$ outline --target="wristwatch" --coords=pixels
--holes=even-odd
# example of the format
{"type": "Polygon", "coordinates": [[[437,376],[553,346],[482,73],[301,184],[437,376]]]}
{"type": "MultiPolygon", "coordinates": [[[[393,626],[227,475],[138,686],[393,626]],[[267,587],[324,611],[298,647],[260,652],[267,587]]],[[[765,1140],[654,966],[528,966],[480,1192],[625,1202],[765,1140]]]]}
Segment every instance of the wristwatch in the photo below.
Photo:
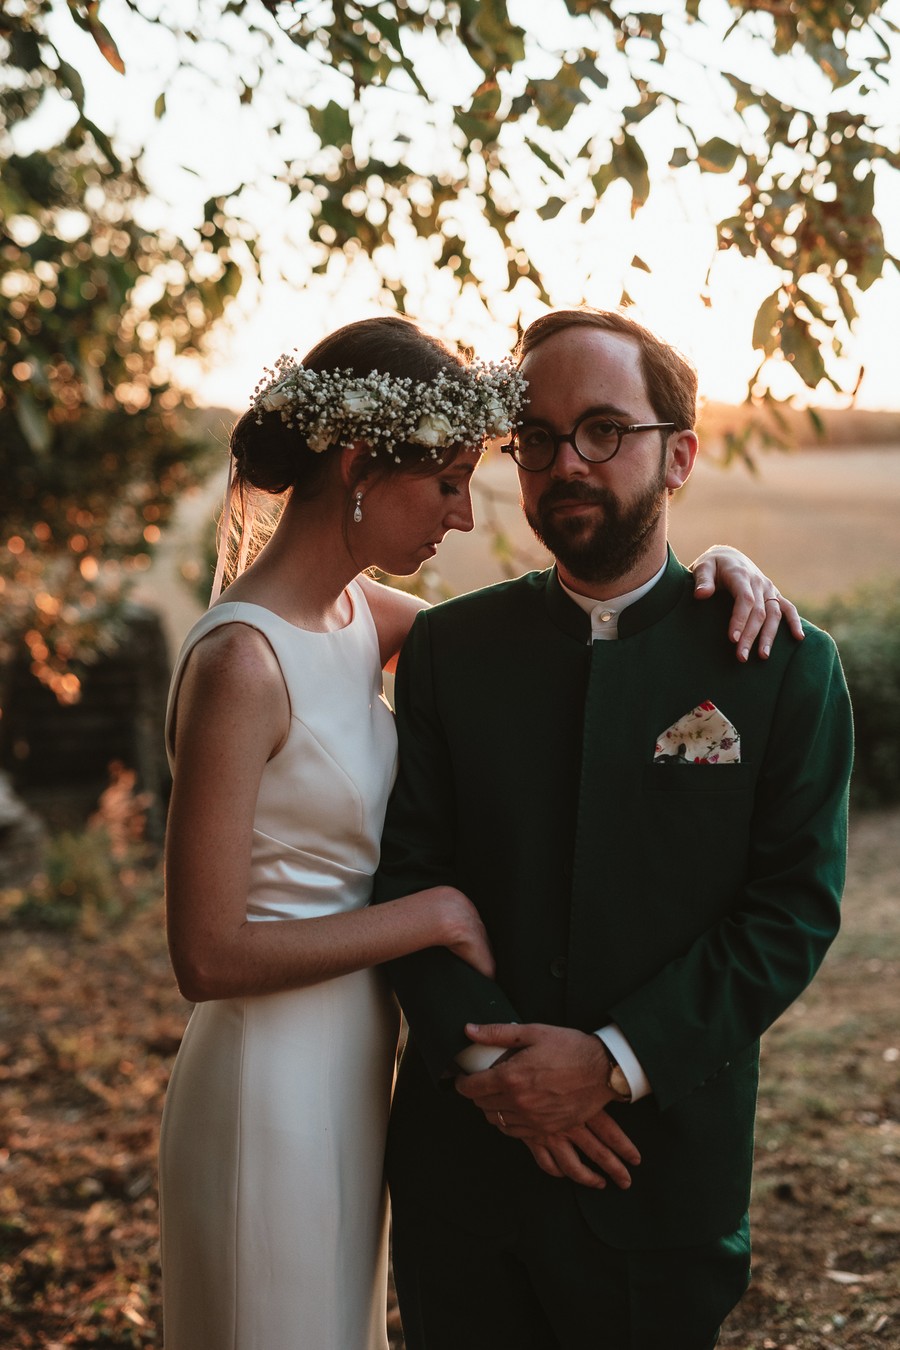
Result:
{"type": "Polygon", "coordinates": [[[632,1098],[632,1091],[625,1074],[604,1042],[604,1046],[610,1064],[610,1068],[607,1078],[606,1086],[620,1102],[630,1102],[632,1098]]]}

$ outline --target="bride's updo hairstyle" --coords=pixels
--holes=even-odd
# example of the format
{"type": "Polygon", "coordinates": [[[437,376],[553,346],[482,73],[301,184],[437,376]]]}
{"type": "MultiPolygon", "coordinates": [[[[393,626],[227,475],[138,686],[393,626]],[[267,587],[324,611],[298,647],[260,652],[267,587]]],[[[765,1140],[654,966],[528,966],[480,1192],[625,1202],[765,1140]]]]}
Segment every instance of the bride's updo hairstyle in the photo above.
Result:
{"type": "Polygon", "coordinates": [[[487,439],[510,431],[522,406],[526,382],[510,360],[471,363],[406,318],[385,316],[347,324],[318,343],[300,363],[288,353],[281,356],[256,387],[250,409],[237,421],[230,438],[231,468],[222,521],[213,595],[217,597],[222,580],[238,575],[268,539],[289,493],[305,501],[317,497],[335,467],[335,451],[341,447],[368,447],[352,461],[344,529],[348,527],[354,491],[362,484],[402,474],[436,474],[464,451],[480,454],[487,439]],[[268,497],[268,508],[260,513],[259,496],[268,497]]]}
{"type": "MultiPolygon", "coordinates": [[[[466,362],[438,339],[421,331],[412,321],[398,316],[382,316],[347,324],[315,345],[301,363],[306,370],[317,372],[347,372],[362,378],[376,371],[382,375],[406,378],[414,382],[431,382],[443,371],[446,379],[466,369],[466,362]]],[[[249,488],[278,497],[290,491],[305,497],[315,497],[329,471],[332,454],[312,451],[302,431],[284,420],[277,409],[261,411],[255,406],[242,416],[233,428],[229,447],[234,458],[235,488],[249,488]]],[[[399,443],[390,454],[380,454],[358,466],[360,478],[366,472],[387,475],[406,472],[435,472],[442,465],[423,452],[422,444],[399,443]]],[[[451,461],[459,451],[458,445],[441,454],[444,466],[451,461]]]]}

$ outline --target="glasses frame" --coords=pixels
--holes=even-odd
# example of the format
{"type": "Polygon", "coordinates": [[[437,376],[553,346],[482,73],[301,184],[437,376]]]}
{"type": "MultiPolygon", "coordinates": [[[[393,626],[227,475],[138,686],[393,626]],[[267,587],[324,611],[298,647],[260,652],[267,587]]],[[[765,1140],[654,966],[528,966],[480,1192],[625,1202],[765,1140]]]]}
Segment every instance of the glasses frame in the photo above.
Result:
{"type": "Polygon", "coordinates": [[[610,454],[601,459],[593,459],[584,454],[576,444],[577,431],[586,420],[604,416],[595,410],[587,410],[576,422],[569,434],[557,434],[543,422],[532,423],[545,429],[553,442],[553,452],[547,463],[537,468],[523,464],[517,457],[517,436],[515,432],[511,441],[501,447],[501,453],[509,453],[519,468],[526,472],[544,472],[552,466],[559,452],[560,444],[569,443],[582,461],[589,464],[607,463],[616,456],[620,450],[623,438],[627,435],[650,430],[676,430],[676,424],[670,422],[654,423],[639,423],[621,426],[611,417],[605,419],[617,432],[616,446],[610,454]]]}

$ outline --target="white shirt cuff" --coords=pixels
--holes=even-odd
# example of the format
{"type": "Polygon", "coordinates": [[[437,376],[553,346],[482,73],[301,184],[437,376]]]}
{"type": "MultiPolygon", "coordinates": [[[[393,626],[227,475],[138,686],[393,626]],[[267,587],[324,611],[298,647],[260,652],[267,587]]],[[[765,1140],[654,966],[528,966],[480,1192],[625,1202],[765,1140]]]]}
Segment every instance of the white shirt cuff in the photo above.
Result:
{"type": "Polygon", "coordinates": [[[471,1043],[455,1055],[455,1062],[466,1074],[470,1074],[483,1071],[493,1066],[507,1051],[502,1047],[484,1045],[471,1043]]]}
{"type": "Polygon", "coordinates": [[[651,1094],[652,1088],[644,1071],[628,1040],[615,1023],[607,1025],[595,1033],[603,1042],[612,1057],[620,1067],[629,1085],[632,1102],[651,1094]]]}

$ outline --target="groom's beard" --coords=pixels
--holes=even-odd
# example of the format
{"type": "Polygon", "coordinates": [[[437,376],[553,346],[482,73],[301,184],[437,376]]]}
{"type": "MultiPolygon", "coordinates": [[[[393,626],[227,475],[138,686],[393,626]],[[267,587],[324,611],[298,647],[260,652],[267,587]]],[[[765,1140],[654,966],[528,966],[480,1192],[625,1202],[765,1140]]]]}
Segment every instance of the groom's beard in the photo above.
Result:
{"type": "Polygon", "coordinates": [[[554,483],[545,492],[533,510],[525,509],[526,518],[536,537],[558,560],[570,577],[592,583],[609,583],[631,571],[644,555],[664,507],[666,497],[665,478],[666,465],[662,463],[657,477],[635,501],[626,506],[609,488],[576,481],[554,483]],[[577,501],[598,503],[603,513],[598,519],[569,518],[552,513],[554,503],[577,501]]]}

